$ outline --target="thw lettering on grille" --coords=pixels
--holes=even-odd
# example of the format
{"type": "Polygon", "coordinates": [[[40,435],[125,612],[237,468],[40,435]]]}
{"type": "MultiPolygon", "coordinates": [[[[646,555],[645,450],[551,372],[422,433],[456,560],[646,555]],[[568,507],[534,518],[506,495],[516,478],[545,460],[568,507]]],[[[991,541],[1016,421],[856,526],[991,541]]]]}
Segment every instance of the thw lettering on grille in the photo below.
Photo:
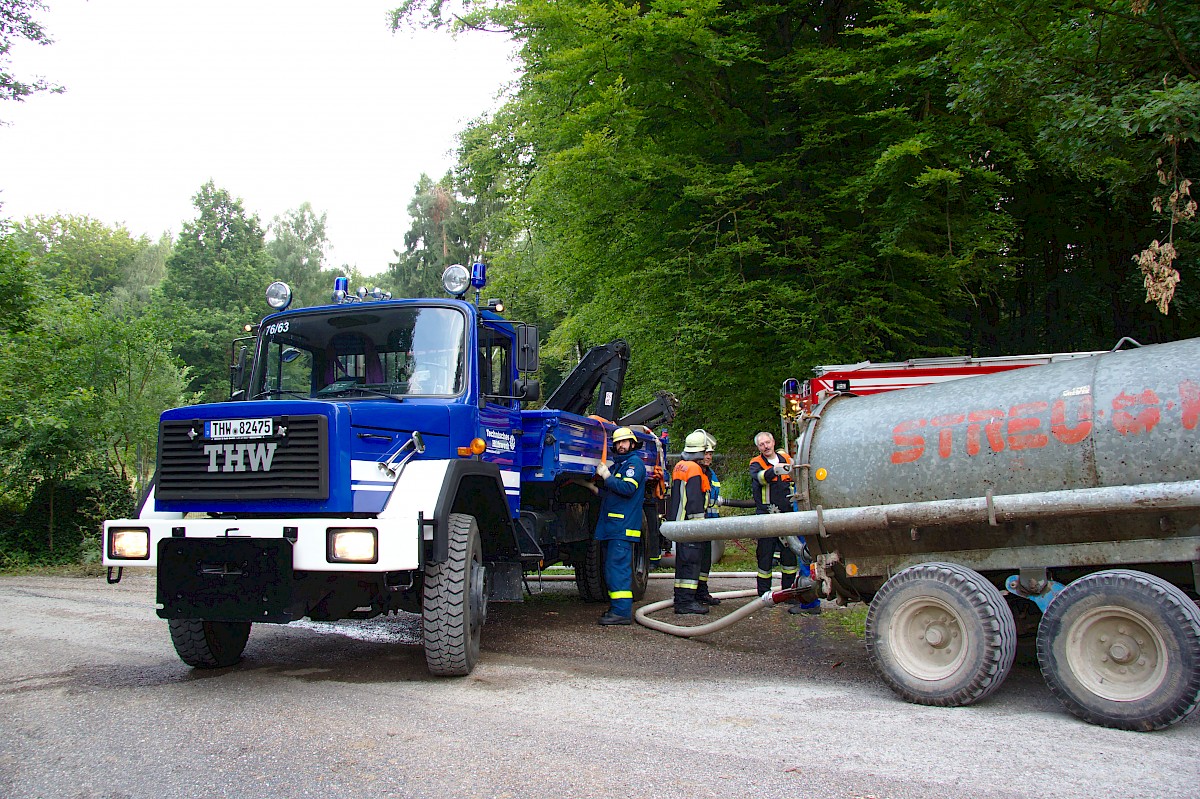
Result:
{"type": "Polygon", "coordinates": [[[275,453],[278,443],[245,443],[231,444],[206,444],[203,449],[209,459],[207,472],[219,472],[270,471],[274,453],[275,453]]]}

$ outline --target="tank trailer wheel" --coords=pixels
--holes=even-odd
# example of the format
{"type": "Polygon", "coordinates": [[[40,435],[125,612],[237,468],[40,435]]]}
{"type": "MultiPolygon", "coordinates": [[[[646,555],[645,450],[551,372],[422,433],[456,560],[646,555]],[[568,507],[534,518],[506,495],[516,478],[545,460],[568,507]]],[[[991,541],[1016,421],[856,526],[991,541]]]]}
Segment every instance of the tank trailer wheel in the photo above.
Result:
{"type": "Polygon", "coordinates": [[[483,564],[479,530],[475,517],[454,512],[448,518],[449,536],[448,556],[445,562],[425,565],[422,612],[424,646],[428,670],[436,676],[464,676],[471,673],[479,658],[481,629],[486,619],[486,571],[483,564]]]}
{"type": "Polygon", "coordinates": [[[962,706],[981,700],[997,689],[1009,673],[1015,656],[1017,635],[1012,614],[998,589],[976,572],[953,563],[924,563],[902,570],[887,581],[872,599],[866,621],[866,644],[870,658],[883,679],[899,696],[913,703],[940,706],[962,706]]]}
{"type": "Polygon", "coordinates": [[[1037,636],[1038,660],[1047,685],[1069,712],[1090,723],[1126,730],[1147,731],[1165,728],[1187,716],[1200,702],[1200,608],[1178,588],[1154,576],[1137,571],[1116,569],[1093,573],[1071,583],[1050,603],[1039,625],[1037,636]]]}
{"type": "Polygon", "coordinates": [[[168,626],[172,642],[181,660],[186,664],[195,668],[219,668],[233,665],[240,661],[251,629],[251,622],[224,622],[193,619],[169,619],[168,626]]]}

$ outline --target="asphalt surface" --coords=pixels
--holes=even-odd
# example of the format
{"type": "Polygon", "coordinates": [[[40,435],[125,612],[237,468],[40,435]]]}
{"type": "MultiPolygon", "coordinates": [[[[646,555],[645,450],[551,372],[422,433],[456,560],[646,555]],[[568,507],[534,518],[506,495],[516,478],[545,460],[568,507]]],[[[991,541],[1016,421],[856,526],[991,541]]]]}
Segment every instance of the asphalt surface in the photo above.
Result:
{"type": "MultiPolygon", "coordinates": [[[[466,679],[434,679],[425,672],[416,616],[357,623],[254,627],[242,664],[222,670],[194,671],[177,660],[164,623],[153,614],[153,577],[129,574],[115,587],[98,578],[0,577],[0,798],[314,797],[804,797],[812,799],[876,799],[1064,797],[1200,797],[1200,712],[1159,733],[1133,733],[1088,726],[1063,710],[1041,681],[1035,665],[1020,662],[996,695],[973,707],[948,709],[906,705],[875,678],[860,641],[838,623],[839,608],[815,619],[766,610],[731,628],[697,640],[675,638],[640,627],[600,628],[594,623],[602,607],[579,602],[568,583],[550,584],[524,604],[490,606],[481,665],[466,679]]],[[[655,580],[647,599],[666,598],[670,582],[655,580]]],[[[716,590],[750,587],[744,582],[713,585],[716,590]]]]}

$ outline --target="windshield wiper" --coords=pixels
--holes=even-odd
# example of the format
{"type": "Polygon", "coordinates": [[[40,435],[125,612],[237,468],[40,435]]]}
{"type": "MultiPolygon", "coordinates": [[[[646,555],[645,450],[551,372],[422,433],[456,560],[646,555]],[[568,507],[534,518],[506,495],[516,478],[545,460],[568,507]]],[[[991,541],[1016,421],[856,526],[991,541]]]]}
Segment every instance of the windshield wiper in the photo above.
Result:
{"type": "Polygon", "coordinates": [[[253,396],[251,399],[258,399],[270,395],[278,396],[283,394],[287,394],[293,396],[303,399],[312,399],[309,395],[290,390],[274,389],[268,389],[270,390],[265,390],[253,396]]]}
{"type": "Polygon", "coordinates": [[[334,391],[326,392],[322,391],[322,396],[339,396],[351,392],[358,392],[370,394],[391,399],[397,402],[404,402],[403,397],[362,386],[350,386],[345,388],[334,391]]]}

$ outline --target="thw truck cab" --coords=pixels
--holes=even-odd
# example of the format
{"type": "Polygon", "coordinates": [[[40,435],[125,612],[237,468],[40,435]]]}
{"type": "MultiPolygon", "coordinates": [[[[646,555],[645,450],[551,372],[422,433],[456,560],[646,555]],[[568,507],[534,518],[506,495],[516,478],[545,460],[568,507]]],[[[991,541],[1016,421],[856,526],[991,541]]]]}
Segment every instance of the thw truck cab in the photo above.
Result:
{"type": "MultiPolygon", "coordinates": [[[[280,311],[260,321],[250,362],[238,358],[231,401],[172,409],[161,414],[156,476],[136,518],[105,522],[103,562],[118,581],[123,566],[157,567],[157,600],[180,658],[193,667],[220,667],[239,660],[253,623],[366,618],[400,610],[421,614],[427,666],[436,675],[464,675],[474,669],[489,600],[520,601],[524,573],[558,561],[575,564],[584,594],[601,592],[592,537],[599,500],[590,479],[606,452],[616,414],[584,416],[555,408],[523,411],[521,403],[539,400],[537,330],[502,318],[500,302],[478,303],[485,268],[477,263],[473,273],[460,266],[449,267],[444,278],[450,299],[392,299],[380,293],[351,295],[339,277],[332,305],[289,310],[287,286],[273,284],[267,297],[280,311]],[[474,280],[476,302],[462,299],[474,280]]],[[[648,489],[635,585],[644,590],[649,554],[658,552],[657,524],[662,511],[662,446],[648,428],[637,428],[648,473],[658,481],[648,489]]]]}

